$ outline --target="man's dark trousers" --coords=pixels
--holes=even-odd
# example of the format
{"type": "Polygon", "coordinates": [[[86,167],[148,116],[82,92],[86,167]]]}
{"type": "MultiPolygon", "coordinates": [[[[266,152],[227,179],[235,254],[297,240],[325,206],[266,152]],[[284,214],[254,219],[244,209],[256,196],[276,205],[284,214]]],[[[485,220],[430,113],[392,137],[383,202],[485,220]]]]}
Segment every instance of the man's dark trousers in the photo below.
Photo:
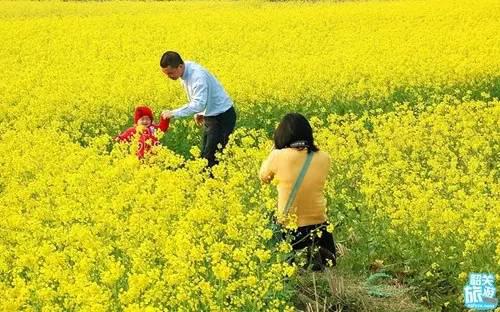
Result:
{"type": "Polygon", "coordinates": [[[236,113],[233,106],[230,109],[216,116],[206,116],[204,119],[204,129],[202,139],[202,143],[201,156],[208,160],[208,167],[211,167],[218,163],[218,161],[215,156],[215,153],[222,150],[228,142],[229,136],[234,131],[236,120],[236,113]]]}

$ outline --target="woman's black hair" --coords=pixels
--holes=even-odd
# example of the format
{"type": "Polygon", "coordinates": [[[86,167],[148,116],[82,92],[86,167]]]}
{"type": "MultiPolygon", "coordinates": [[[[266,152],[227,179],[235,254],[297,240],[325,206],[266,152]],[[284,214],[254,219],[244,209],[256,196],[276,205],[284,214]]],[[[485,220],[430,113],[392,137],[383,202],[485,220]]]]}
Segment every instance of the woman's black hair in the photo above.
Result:
{"type": "Polygon", "coordinates": [[[309,152],[315,152],[319,150],[317,146],[314,143],[312,129],[307,119],[302,115],[298,113],[289,113],[284,116],[274,133],[274,145],[276,149],[289,148],[289,147],[302,148],[307,148],[309,152]]]}

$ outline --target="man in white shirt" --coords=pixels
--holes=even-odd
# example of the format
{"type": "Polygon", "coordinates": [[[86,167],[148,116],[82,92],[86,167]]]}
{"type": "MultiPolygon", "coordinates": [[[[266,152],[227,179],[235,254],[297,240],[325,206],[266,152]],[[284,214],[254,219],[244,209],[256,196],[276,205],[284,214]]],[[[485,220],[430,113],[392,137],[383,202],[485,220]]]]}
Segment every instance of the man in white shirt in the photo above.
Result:
{"type": "Polygon", "coordinates": [[[186,91],[189,102],[180,108],[170,111],[165,109],[162,113],[162,118],[180,118],[193,115],[196,123],[200,126],[204,126],[201,156],[208,160],[208,166],[211,167],[218,163],[215,154],[217,150],[221,150],[226,146],[229,136],[235,128],[236,114],[233,106],[233,102],[217,79],[207,70],[197,63],[191,62],[184,62],[179,54],[173,51],[167,51],[163,55],[160,61],[161,71],[172,80],[177,80],[181,77],[181,83],[186,91]]]}

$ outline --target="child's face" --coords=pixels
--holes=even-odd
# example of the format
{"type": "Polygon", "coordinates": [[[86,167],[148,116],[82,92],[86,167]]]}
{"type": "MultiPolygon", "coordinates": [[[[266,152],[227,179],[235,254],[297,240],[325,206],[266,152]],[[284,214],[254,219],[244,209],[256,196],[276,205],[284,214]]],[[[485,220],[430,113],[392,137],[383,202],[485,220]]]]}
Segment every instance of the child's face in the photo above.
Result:
{"type": "Polygon", "coordinates": [[[140,125],[147,127],[151,125],[151,118],[148,116],[143,116],[138,120],[137,124],[140,125]]]}

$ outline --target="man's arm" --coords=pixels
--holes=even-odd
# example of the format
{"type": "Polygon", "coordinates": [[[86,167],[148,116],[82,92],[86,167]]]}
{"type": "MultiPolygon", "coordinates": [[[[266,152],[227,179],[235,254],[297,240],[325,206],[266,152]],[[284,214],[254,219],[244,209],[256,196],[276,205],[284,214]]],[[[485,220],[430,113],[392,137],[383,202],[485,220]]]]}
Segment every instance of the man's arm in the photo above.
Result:
{"type": "Polygon", "coordinates": [[[191,99],[189,103],[180,108],[176,109],[171,112],[173,117],[184,117],[188,116],[204,111],[206,107],[208,99],[208,83],[206,79],[200,77],[194,82],[193,89],[193,94],[190,95],[191,99]]]}

